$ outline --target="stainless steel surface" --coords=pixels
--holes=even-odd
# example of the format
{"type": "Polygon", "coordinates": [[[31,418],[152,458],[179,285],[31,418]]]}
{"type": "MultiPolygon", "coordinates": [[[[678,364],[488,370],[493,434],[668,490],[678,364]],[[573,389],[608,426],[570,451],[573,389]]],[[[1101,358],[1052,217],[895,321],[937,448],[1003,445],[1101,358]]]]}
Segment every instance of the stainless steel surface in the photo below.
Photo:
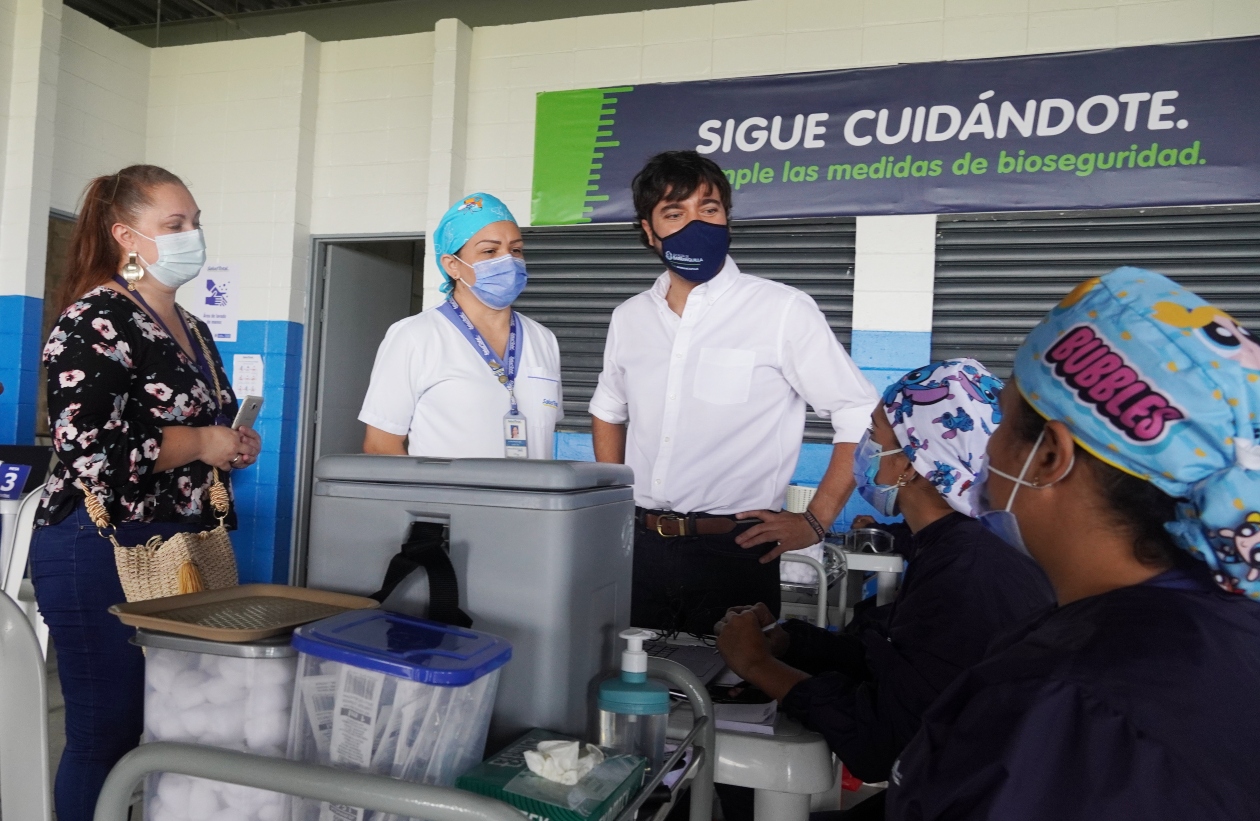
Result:
{"type": "Polygon", "coordinates": [[[252,642],[242,643],[219,642],[137,628],[136,634],[131,641],[138,646],[242,658],[282,658],[296,656],[296,651],[291,647],[289,635],[277,636],[252,642]]]}

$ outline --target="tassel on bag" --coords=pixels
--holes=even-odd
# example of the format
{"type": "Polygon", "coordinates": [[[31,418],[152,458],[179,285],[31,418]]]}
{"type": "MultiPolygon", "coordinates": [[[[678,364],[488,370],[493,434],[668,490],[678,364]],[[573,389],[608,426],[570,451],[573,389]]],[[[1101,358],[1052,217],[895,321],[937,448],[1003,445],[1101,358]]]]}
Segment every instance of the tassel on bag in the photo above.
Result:
{"type": "Polygon", "coordinates": [[[180,594],[199,592],[205,589],[203,579],[195,564],[191,561],[187,561],[180,565],[178,572],[178,589],[180,594]]]}

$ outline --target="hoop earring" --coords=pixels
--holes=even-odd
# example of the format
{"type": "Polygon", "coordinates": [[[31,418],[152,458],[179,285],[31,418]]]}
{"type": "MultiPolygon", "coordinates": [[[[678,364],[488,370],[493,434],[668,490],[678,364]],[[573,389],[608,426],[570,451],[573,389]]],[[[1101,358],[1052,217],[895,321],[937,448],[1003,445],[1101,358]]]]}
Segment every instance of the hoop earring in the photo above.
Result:
{"type": "Polygon", "coordinates": [[[138,254],[131,251],[128,255],[128,261],[123,267],[121,273],[127,284],[128,290],[135,291],[135,283],[142,279],[145,274],[144,270],[137,262],[138,254]]]}

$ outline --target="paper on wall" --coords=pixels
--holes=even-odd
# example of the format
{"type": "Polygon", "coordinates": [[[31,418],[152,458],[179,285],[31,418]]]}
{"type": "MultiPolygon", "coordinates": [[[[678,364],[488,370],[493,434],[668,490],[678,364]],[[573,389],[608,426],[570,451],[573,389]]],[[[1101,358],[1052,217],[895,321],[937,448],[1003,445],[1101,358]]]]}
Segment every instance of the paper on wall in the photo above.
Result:
{"type": "Polygon", "coordinates": [[[239,399],[248,396],[264,396],[264,368],[262,356],[257,354],[234,354],[233,360],[232,386],[235,394],[239,399]]]}
{"type": "Polygon", "coordinates": [[[216,342],[237,342],[238,324],[238,304],[240,293],[237,284],[238,264],[221,262],[206,264],[185,292],[190,295],[190,311],[208,325],[216,342]]]}

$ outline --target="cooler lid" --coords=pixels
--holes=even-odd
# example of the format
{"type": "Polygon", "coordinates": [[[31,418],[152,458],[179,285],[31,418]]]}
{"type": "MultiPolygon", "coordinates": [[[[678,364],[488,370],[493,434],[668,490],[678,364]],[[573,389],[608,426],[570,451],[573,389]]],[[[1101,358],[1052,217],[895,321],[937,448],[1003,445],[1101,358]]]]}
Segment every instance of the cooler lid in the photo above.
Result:
{"type": "Polygon", "coordinates": [[[319,480],[390,484],[447,486],[562,492],[633,485],[633,470],[624,465],[591,462],[509,459],[447,459],[359,454],[324,456],[315,465],[314,476],[319,480]]]}
{"type": "Polygon", "coordinates": [[[456,687],[466,685],[506,664],[511,659],[511,645],[501,637],[380,610],[350,611],[300,627],[294,632],[292,643],[296,650],[310,655],[431,685],[456,687]]]}

